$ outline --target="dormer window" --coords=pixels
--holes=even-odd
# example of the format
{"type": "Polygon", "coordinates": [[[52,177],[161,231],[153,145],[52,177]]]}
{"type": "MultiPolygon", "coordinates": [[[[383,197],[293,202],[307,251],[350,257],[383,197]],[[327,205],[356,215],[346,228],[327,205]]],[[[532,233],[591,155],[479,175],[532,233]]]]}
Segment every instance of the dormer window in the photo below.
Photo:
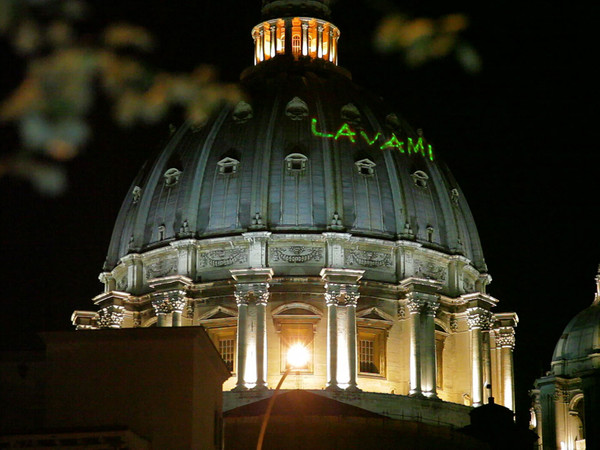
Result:
{"type": "Polygon", "coordinates": [[[164,174],[165,186],[170,187],[171,187],[177,184],[182,173],[179,169],[175,168],[169,168],[164,174]]]}
{"type": "Polygon", "coordinates": [[[367,158],[361,160],[356,162],[355,165],[359,174],[366,177],[370,177],[374,175],[374,168],[376,165],[374,162],[367,158]]]}
{"type": "Polygon", "coordinates": [[[412,177],[415,184],[417,186],[421,188],[427,188],[427,184],[429,179],[429,176],[424,172],[419,170],[414,172],[411,176],[412,177]]]}
{"type": "Polygon", "coordinates": [[[308,159],[305,155],[298,153],[292,153],[285,158],[286,165],[286,169],[289,174],[298,174],[305,171],[306,169],[308,159]]]}
{"type": "Polygon", "coordinates": [[[232,175],[236,173],[238,169],[240,162],[233,158],[227,157],[217,162],[218,169],[220,174],[225,175],[232,175]]]}

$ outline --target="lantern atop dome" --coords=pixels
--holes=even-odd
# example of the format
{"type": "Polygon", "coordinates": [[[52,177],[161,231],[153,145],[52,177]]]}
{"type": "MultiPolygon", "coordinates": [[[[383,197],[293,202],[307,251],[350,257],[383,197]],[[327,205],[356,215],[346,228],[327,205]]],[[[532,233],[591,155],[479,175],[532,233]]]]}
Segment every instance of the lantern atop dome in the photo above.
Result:
{"type": "Polygon", "coordinates": [[[328,21],[330,13],[328,1],[304,0],[278,0],[270,1],[264,0],[262,10],[263,22],[255,26],[252,31],[252,36],[255,44],[254,59],[255,65],[275,57],[283,55],[292,55],[294,59],[304,58],[325,60],[337,65],[337,46],[340,33],[338,28],[328,21]]]}

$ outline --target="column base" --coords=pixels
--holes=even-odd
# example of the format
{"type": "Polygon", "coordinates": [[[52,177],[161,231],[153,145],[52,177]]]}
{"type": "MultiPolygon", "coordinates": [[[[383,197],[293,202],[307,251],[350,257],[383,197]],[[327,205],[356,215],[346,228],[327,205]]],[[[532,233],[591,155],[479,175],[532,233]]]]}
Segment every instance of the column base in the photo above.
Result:
{"type": "Polygon", "coordinates": [[[362,392],[362,390],[355,385],[350,385],[352,386],[348,386],[345,390],[345,392],[362,392]]]}
{"type": "Polygon", "coordinates": [[[325,389],[326,391],[335,392],[339,392],[343,391],[342,387],[341,389],[337,384],[329,384],[325,389]]]}
{"type": "Polygon", "coordinates": [[[425,398],[433,400],[440,400],[437,394],[438,393],[432,392],[426,392],[422,394],[425,398]]]}
{"type": "Polygon", "coordinates": [[[244,392],[249,390],[246,386],[242,385],[238,385],[232,389],[230,390],[233,392],[244,392]]]}
{"type": "Polygon", "coordinates": [[[258,384],[254,387],[249,390],[256,391],[262,391],[267,390],[269,389],[266,383],[261,383],[263,384],[258,384]]]}
{"type": "Polygon", "coordinates": [[[409,391],[409,397],[418,398],[426,398],[424,394],[420,391],[409,391]]]}

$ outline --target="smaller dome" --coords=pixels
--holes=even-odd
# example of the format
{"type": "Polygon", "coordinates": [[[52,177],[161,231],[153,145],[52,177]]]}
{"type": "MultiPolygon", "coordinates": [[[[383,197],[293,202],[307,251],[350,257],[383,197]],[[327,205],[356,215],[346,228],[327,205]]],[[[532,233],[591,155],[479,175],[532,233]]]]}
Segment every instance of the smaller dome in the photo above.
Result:
{"type": "Polygon", "coordinates": [[[600,303],[596,301],[589,307],[577,314],[569,323],[566,327],[555,348],[552,363],[553,371],[555,375],[571,375],[580,370],[590,369],[600,366],[600,303]]]}

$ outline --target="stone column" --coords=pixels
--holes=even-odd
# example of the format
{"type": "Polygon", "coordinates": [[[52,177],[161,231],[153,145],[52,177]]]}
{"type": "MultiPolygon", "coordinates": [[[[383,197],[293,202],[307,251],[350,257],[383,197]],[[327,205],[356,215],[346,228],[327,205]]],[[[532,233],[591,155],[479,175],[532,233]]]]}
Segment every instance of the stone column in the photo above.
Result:
{"type": "Polygon", "coordinates": [[[157,327],[167,327],[173,324],[169,319],[172,318],[169,316],[173,310],[173,305],[169,297],[168,293],[164,292],[153,293],[152,303],[157,319],[157,327]]]}
{"type": "Polygon", "coordinates": [[[514,411],[514,404],[515,400],[514,389],[514,377],[513,356],[513,352],[515,345],[515,335],[514,328],[510,327],[503,327],[498,330],[496,338],[496,342],[501,348],[501,381],[503,386],[504,406],[514,411]]]}
{"type": "Polygon", "coordinates": [[[338,350],[337,345],[337,338],[338,334],[337,323],[337,312],[339,292],[337,289],[337,285],[333,285],[328,282],[325,286],[326,291],[325,296],[327,308],[327,390],[339,390],[337,378],[337,354],[338,350]]]}
{"type": "Polygon", "coordinates": [[[323,26],[319,24],[317,27],[317,57],[322,59],[323,55],[323,48],[322,50],[323,42],[322,36],[323,34],[323,26]]]}
{"type": "Polygon", "coordinates": [[[275,25],[271,25],[270,30],[270,57],[273,58],[276,54],[276,29],[275,25]]]}
{"type": "Polygon", "coordinates": [[[256,311],[256,367],[257,377],[255,389],[266,389],[267,387],[266,377],[267,371],[267,355],[266,314],[266,308],[269,297],[268,289],[269,285],[266,283],[262,283],[254,287],[256,311]]]}
{"type": "Polygon", "coordinates": [[[328,53],[328,60],[331,62],[333,62],[333,45],[334,47],[333,40],[333,30],[331,26],[330,25],[329,34],[328,53]]]}
{"type": "Polygon", "coordinates": [[[148,281],[149,286],[156,290],[152,295],[152,306],[154,307],[157,318],[157,326],[161,327],[170,326],[178,327],[182,326],[182,319],[183,311],[187,303],[186,294],[186,290],[193,284],[191,279],[185,276],[177,275],[163,277],[152,279],[148,281]]]}
{"type": "Polygon", "coordinates": [[[346,390],[353,391],[361,391],[357,386],[357,338],[356,315],[356,308],[359,296],[358,285],[346,285],[345,301],[347,309],[348,348],[349,363],[349,384],[346,390]]]}
{"type": "Polygon", "coordinates": [[[488,377],[491,371],[489,352],[489,330],[491,323],[491,313],[483,308],[479,307],[471,307],[467,309],[468,317],[468,322],[471,338],[471,357],[472,379],[472,393],[473,407],[481,406],[484,402],[484,392],[485,387],[484,376],[484,371],[488,377]],[[488,339],[488,344],[486,349],[484,345],[483,329],[485,329],[488,339]],[[487,357],[483,356],[487,353],[487,357]]]}
{"type": "Polygon", "coordinates": [[[410,386],[409,395],[414,396],[422,396],[421,379],[421,311],[422,305],[417,301],[413,299],[409,299],[407,304],[410,314],[410,386]]]}
{"type": "Polygon", "coordinates": [[[231,270],[232,277],[237,281],[235,294],[238,307],[238,339],[237,343],[238,355],[238,380],[235,390],[242,390],[247,389],[249,384],[254,385],[253,389],[260,390],[267,388],[267,345],[266,322],[266,308],[270,295],[268,281],[272,280],[273,270],[269,268],[231,270]],[[248,369],[255,369],[256,378],[250,379],[253,375],[248,369]],[[255,358],[249,357],[249,349],[255,358]]]}
{"type": "Polygon", "coordinates": [[[258,49],[257,34],[255,33],[251,36],[253,37],[254,45],[254,65],[255,65],[259,62],[258,59],[258,49]]]}
{"type": "Polygon", "coordinates": [[[437,398],[437,384],[436,355],[435,332],[435,325],[434,318],[440,304],[437,301],[424,303],[421,315],[422,325],[422,333],[421,338],[423,341],[421,348],[423,352],[422,357],[422,371],[421,388],[424,395],[429,398],[437,398]]]}
{"type": "Polygon", "coordinates": [[[235,296],[236,302],[238,309],[237,334],[237,381],[236,386],[233,390],[238,391],[247,389],[245,382],[246,355],[248,304],[248,298],[247,293],[236,289],[235,296]]]}
{"type": "Polygon", "coordinates": [[[340,369],[348,369],[348,391],[360,391],[357,386],[357,360],[356,337],[357,333],[356,322],[356,308],[359,295],[358,282],[364,273],[363,270],[340,269],[334,268],[325,268],[320,271],[326,290],[325,297],[328,310],[328,344],[327,349],[328,377],[327,390],[339,390],[340,379],[339,375],[340,369]],[[338,341],[338,307],[347,307],[347,339],[343,342],[338,341]],[[338,361],[338,354],[341,350],[347,350],[348,361],[338,361]]]}
{"type": "Polygon", "coordinates": [[[409,395],[418,397],[423,396],[437,398],[436,387],[435,342],[435,325],[434,318],[439,305],[437,292],[441,289],[441,283],[434,280],[417,279],[411,277],[402,281],[401,286],[406,290],[407,306],[411,315],[410,342],[410,386],[409,395]]]}
{"type": "Polygon", "coordinates": [[[259,31],[258,50],[258,58],[261,62],[265,60],[264,51],[264,30],[261,24],[261,27],[259,31]]]}
{"type": "Polygon", "coordinates": [[[179,327],[183,326],[182,320],[183,312],[187,303],[183,293],[177,293],[172,299],[173,310],[172,315],[172,327],[179,327]]]}
{"type": "Polygon", "coordinates": [[[308,29],[308,25],[307,23],[303,22],[301,26],[302,28],[302,54],[303,56],[307,56],[309,51],[308,46],[308,35],[307,31],[308,29]]]}

